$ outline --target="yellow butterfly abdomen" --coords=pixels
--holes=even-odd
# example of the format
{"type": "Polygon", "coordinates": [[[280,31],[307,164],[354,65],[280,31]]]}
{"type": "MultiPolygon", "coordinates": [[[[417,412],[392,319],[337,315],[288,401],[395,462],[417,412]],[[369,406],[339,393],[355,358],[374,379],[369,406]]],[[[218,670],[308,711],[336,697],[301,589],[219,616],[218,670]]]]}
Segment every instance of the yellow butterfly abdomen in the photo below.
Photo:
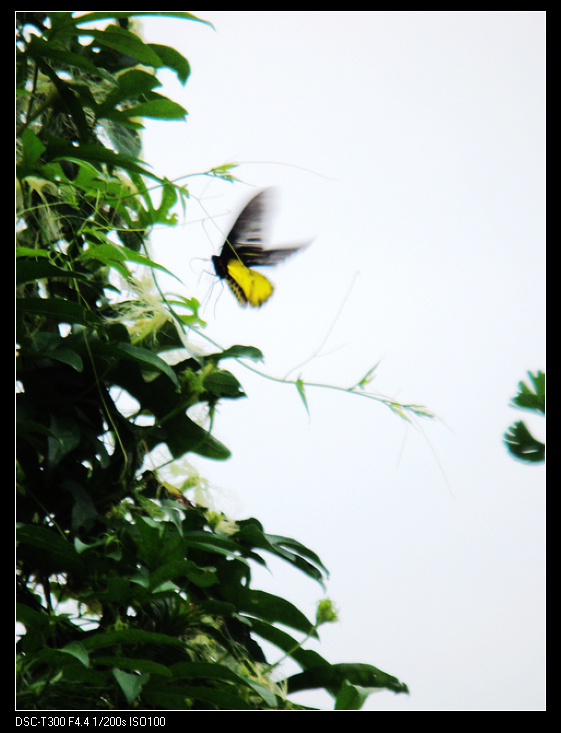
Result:
{"type": "Polygon", "coordinates": [[[227,282],[238,301],[244,305],[247,303],[253,307],[258,307],[264,304],[270,297],[274,290],[274,286],[265,276],[258,272],[247,267],[237,259],[232,259],[227,265],[227,282]]]}

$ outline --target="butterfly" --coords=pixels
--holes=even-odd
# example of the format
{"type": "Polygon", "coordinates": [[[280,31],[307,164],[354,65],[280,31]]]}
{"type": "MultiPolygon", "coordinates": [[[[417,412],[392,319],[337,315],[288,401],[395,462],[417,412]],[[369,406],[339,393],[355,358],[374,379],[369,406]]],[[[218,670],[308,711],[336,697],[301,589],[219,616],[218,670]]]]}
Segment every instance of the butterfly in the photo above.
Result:
{"type": "Polygon", "coordinates": [[[242,306],[260,307],[270,298],[274,290],[273,284],[263,274],[251,268],[255,266],[270,266],[280,262],[309,244],[309,242],[285,248],[267,249],[263,247],[264,232],[267,210],[271,204],[272,189],[268,188],[263,190],[253,197],[241,212],[226,239],[219,255],[213,255],[212,260],[216,274],[220,278],[225,280],[234,295],[242,306]]]}

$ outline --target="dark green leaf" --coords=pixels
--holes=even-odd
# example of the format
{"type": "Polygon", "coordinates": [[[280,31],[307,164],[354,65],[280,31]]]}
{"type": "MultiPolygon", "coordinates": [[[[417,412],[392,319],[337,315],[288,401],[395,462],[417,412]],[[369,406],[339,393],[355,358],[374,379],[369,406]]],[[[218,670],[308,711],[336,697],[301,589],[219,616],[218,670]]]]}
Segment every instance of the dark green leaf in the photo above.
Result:
{"type": "Polygon", "coordinates": [[[517,458],[524,461],[532,463],[541,462],[545,460],[545,445],[540,441],[533,437],[523,421],[516,421],[505,434],[505,442],[510,453],[517,458]]]}
{"type": "Polygon", "coordinates": [[[40,157],[46,149],[44,144],[41,142],[36,134],[31,128],[27,128],[22,134],[21,138],[22,142],[22,156],[18,173],[22,176],[32,173],[36,168],[40,157]]]}
{"type": "Polygon", "coordinates": [[[255,710],[253,706],[249,705],[246,701],[234,693],[235,688],[231,686],[226,687],[186,686],[159,685],[154,687],[148,686],[142,696],[158,709],[175,710],[191,710],[195,700],[199,708],[202,703],[208,706],[213,706],[220,710],[255,710]]]}
{"type": "Polygon", "coordinates": [[[125,696],[129,705],[132,705],[140,694],[144,685],[149,680],[150,676],[148,673],[138,675],[136,674],[130,674],[118,669],[114,669],[113,674],[125,696]]]}
{"type": "Polygon", "coordinates": [[[122,123],[126,120],[137,117],[143,117],[166,120],[175,120],[184,119],[187,114],[186,110],[180,105],[168,99],[161,98],[128,107],[123,110],[114,110],[105,114],[104,117],[122,123]]]}
{"type": "Polygon", "coordinates": [[[44,316],[52,319],[61,323],[78,323],[84,325],[95,325],[101,322],[98,316],[88,309],[76,303],[59,299],[25,298],[18,298],[16,302],[16,308],[22,313],[44,316]]]}
{"type": "Polygon", "coordinates": [[[108,112],[116,108],[118,104],[132,100],[136,100],[156,87],[162,85],[154,75],[143,70],[134,68],[126,71],[119,75],[116,81],[118,86],[110,90],[101,104],[98,105],[97,110],[98,117],[103,116],[108,112]]]}
{"type": "Polygon", "coordinates": [[[124,55],[132,57],[142,64],[146,66],[157,68],[161,67],[162,63],[158,55],[146,44],[136,34],[117,26],[110,25],[105,30],[90,29],[83,29],[80,35],[92,36],[96,44],[114,49],[124,55]]]}
{"type": "Polygon", "coordinates": [[[29,358],[33,352],[33,358],[44,358],[53,359],[68,365],[80,373],[83,369],[83,361],[79,353],[73,346],[75,342],[70,338],[63,338],[58,333],[42,332],[37,334],[34,340],[32,353],[27,350],[27,344],[21,346],[23,354],[25,352],[29,358]]]}
{"type": "Polygon", "coordinates": [[[204,550],[208,552],[220,554],[226,556],[231,557],[239,552],[239,545],[231,539],[205,531],[192,531],[185,535],[184,542],[186,547],[204,550]]]}
{"type": "Polygon", "coordinates": [[[513,404],[521,408],[535,410],[545,414],[545,372],[538,371],[536,374],[528,373],[533,386],[529,386],[522,381],[519,384],[519,394],[512,400],[513,404]]]}
{"type": "Polygon", "coordinates": [[[263,361],[263,355],[261,351],[255,347],[247,346],[235,345],[221,352],[210,354],[206,358],[210,360],[214,360],[218,361],[225,358],[249,358],[255,361],[263,361]]]}
{"type": "Polygon", "coordinates": [[[157,44],[149,44],[152,49],[156,52],[165,67],[175,71],[179,80],[184,85],[190,75],[190,67],[187,59],[174,48],[157,44]]]}
{"type": "Polygon", "coordinates": [[[183,648],[184,642],[178,638],[155,632],[146,631],[141,629],[125,628],[125,629],[106,631],[97,633],[88,637],[83,640],[84,647],[89,651],[102,648],[112,647],[117,645],[140,644],[149,644],[169,646],[183,648]]]}
{"type": "Polygon", "coordinates": [[[114,668],[138,671],[152,674],[159,675],[165,678],[171,678],[172,674],[167,666],[151,660],[125,657],[121,656],[95,656],[95,666],[106,666],[114,668]]]}
{"type": "Polygon", "coordinates": [[[56,278],[68,278],[82,280],[86,280],[87,276],[82,273],[78,273],[72,270],[61,268],[43,260],[39,261],[20,258],[16,260],[16,284],[21,284],[41,279],[56,278]]]}
{"type": "Polygon", "coordinates": [[[88,667],[90,666],[90,662],[88,653],[82,643],[77,641],[73,641],[75,642],[71,642],[62,648],[61,651],[71,655],[80,661],[84,666],[88,667]]]}
{"type": "Polygon", "coordinates": [[[327,572],[318,555],[297,541],[283,536],[265,534],[259,522],[253,519],[238,522],[240,529],[235,537],[244,543],[248,543],[252,546],[260,549],[264,549],[287,561],[322,584],[327,572]]]}
{"type": "MultiPolygon", "coordinates": [[[[240,611],[272,623],[279,623],[312,636],[317,636],[313,626],[303,613],[291,603],[281,597],[261,591],[244,589],[239,589],[235,596],[237,605],[240,611]]],[[[231,601],[234,597],[229,591],[226,595],[231,601]]]]}
{"type": "MultiPolygon", "coordinates": [[[[529,463],[537,463],[545,460],[545,445],[533,437],[523,421],[516,421],[504,435],[505,442],[510,453],[515,457],[529,463]]],[[[534,411],[545,415],[545,373],[538,370],[535,374],[528,372],[532,385],[528,386],[522,380],[519,384],[519,392],[512,402],[513,406],[534,411]]]]}
{"type": "Polygon", "coordinates": [[[343,684],[346,680],[352,684],[367,688],[383,688],[391,690],[397,693],[408,693],[408,687],[396,678],[383,672],[372,665],[363,664],[341,663],[343,664],[324,665],[310,668],[287,679],[289,692],[294,692],[306,689],[324,688],[336,696],[343,684]]]}
{"type": "Polygon", "coordinates": [[[335,710],[360,710],[369,694],[375,690],[371,688],[366,688],[356,685],[351,684],[348,680],[344,680],[340,690],[336,697],[335,710]]]}
{"type": "Polygon", "coordinates": [[[157,441],[166,443],[174,458],[179,458],[189,452],[193,452],[205,457],[215,460],[225,460],[230,457],[231,453],[229,449],[186,415],[179,414],[165,422],[165,438],[157,441]]]}
{"type": "Polygon", "coordinates": [[[58,464],[66,455],[74,450],[80,444],[80,431],[78,423],[74,418],[63,416],[53,415],[49,426],[52,436],[48,440],[49,449],[48,454],[48,464],[51,469],[58,464]]]}
{"type": "Polygon", "coordinates": [[[48,59],[62,65],[78,68],[96,76],[100,76],[100,71],[85,55],[75,53],[59,48],[37,36],[33,36],[30,40],[27,51],[31,57],[48,59]]]}
{"type": "Polygon", "coordinates": [[[156,223],[171,224],[175,224],[176,220],[176,214],[170,216],[170,209],[177,203],[177,187],[172,183],[164,179],[164,183],[159,208],[152,210],[153,220],[156,223]]]}
{"type": "Polygon", "coordinates": [[[138,160],[130,156],[117,153],[100,145],[96,145],[87,143],[77,146],[73,146],[59,140],[51,140],[48,145],[46,153],[51,160],[66,159],[77,162],[86,161],[94,164],[98,164],[102,163],[114,167],[119,167],[127,171],[150,177],[160,183],[160,179],[140,164],[138,160]]]}
{"type": "Polygon", "coordinates": [[[256,683],[249,677],[244,677],[236,673],[228,667],[219,663],[197,662],[181,662],[176,664],[172,665],[170,669],[175,679],[204,680],[202,679],[210,680],[230,682],[243,687],[249,687],[259,694],[270,706],[276,705],[276,698],[270,690],[256,683]]]}
{"type": "Polygon", "coordinates": [[[213,370],[206,375],[203,382],[205,389],[218,397],[226,396],[229,397],[241,397],[246,395],[241,389],[241,385],[235,376],[229,372],[224,370],[213,370]]]}
{"type": "Polygon", "coordinates": [[[315,651],[302,648],[301,643],[286,632],[271,624],[260,619],[251,618],[251,628],[252,632],[274,645],[288,655],[298,663],[302,669],[324,665],[330,664],[315,651]]]}
{"type": "Polygon", "coordinates": [[[83,256],[83,260],[86,261],[91,259],[98,260],[106,264],[111,265],[120,262],[134,262],[139,265],[160,270],[173,277],[176,277],[169,270],[141,254],[121,245],[115,245],[108,242],[97,246],[91,246],[83,256]]]}
{"type": "Polygon", "coordinates": [[[126,126],[109,119],[103,119],[100,123],[106,131],[110,139],[112,144],[116,149],[118,153],[135,158],[140,155],[142,146],[140,136],[137,129],[131,129],[131,125],[126,126]]]}
{"type": "Polygon", "coordinates": [[[142,369],[146,369],[158,371],[166,374],[179,390],[179,382],[174,371],[163,359],[147,349],[138,347],[125,343],[121,343],[109,348],[110,352],[114,355],[118,357],[137,362],[142,369]]]}
{"type": "Polygon", "coordinates": [[[18,555],[20,557],[29,556],[50,574],[58,572],[83,572],[83,563],[71,542],[61,537],[58,532],[36,525],[20,525],[16,532],[16,541],[20,545],[18,555]]]}
{"type": "Polygon", "coordinates": [[[88,143],[91,137],[91,132],[84,108],[79,97],[66,81],[61,78],[51,66],[39,55],[36,58],[37,65],[44,75],[49,78],[55,87],[61,100],[73,122],[78,133],[78,137],[82,143],[88,143]]]}

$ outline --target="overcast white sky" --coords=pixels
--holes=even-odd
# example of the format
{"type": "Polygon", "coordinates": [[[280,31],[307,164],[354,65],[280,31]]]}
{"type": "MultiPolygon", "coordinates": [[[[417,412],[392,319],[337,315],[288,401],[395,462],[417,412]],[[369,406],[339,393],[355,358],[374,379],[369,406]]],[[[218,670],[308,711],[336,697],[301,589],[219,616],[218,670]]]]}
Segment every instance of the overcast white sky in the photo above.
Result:
{"type": "MultiPolygon", "coordinates": [[[[258,517],[268,532],[292,536],[316,551],[331,572],[327,591],[340,610],[341,623],[322,628],[318,651],[330,661],[370,663],[408,683],[410,696],[383,692],[370,696],[364,710],[542,710],[544,706],[544,468],[518,463],[507,454],[501,436],[514,420],[522,418],[543,438],[544,423],[508,406],[527,370],[545,369],[544,140],[544,11],[374,11],[366,12],[192,11],[216,26],[158,19],[143,22],[145,40],[176,46],[189,60],[193,74],[184,89],[163,72],[164,93],[187,107],[188,123],[147,123],[144,154],[157,173],[174,179],[228,162],[238,162],[239,185],[201,178],[189,179],[193,199],[179,228],[154,232],[153,256],[183,281],[164,285],[204,301],[212,285],[210,260],[241,207],[259,187],[279,186],[280,200],[273,233],[275,245],[315,237],[312,247],[267,272],[277,289],[263,309],[244,309],[218,284],[204,310],[209,335],[222,345],[251,344],[264,351],[266,373],[281,377],[321,349],[321,353],[291,376],[349,387],[380,361],[373,388],[398,400],[426,405],[442,420],[422,423],[424,436],[377,403],[332,391],[308,388],[310,419],[293,387],[266,381],[231,362],[250,399],[222,404],[213,431],[234,453],[228,462],[192,461],[215,488],[215,504],[235,518],[258,517]]],[[[272,574],[255,572],[257,586],[289,598],[312,618],[321,588],[271,561],[272,574]]],[[[297,700],[329,710],[333,704],[326,692],[300,694],[297,700]]]]}

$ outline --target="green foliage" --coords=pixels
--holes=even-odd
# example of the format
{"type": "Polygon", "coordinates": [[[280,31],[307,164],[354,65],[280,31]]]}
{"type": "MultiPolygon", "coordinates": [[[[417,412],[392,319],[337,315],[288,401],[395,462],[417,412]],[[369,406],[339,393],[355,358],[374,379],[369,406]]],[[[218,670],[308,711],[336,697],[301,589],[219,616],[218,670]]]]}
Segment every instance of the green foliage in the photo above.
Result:
{"type": "MultiPolygon", "coordinates": [[[[337,620],[331,602],[322,600],[314,623],[289,601],[252,587],[252,568],[273,555],[322,585],[327,572],[316,554],[295,539],[266,533],[257,519],[235,522],[184,497],[186,489],[202,490],[201,480],[189,470],[176,487],[151,460],[157,447],[181,470],[180,459],[191,453],[225,461],[231,452],[211,434],[212,416],[218,402],[246,397],[238,379],[222,365],[229,359],[260,361],[258,348],[238,345],[203,356],[188,350],[188,329],[203,329],[196,299],[159,299],[133,277],[132,268],[145,267],[154,274],[161,267],[147,256],[146,241],[153,225],[175,225],[174,205],[188,201],[189,191],[154,173],[139,159],[141,118],[179,119],[187,112],[158,93],[155,70],[167,66],[185,84],[190,64],[174,49],[145,42],[134,30],[131,19],[146,13],[124,11],[87,13],[24,11],[17,13],[18,148],[17,321],[17,492],[17,617],[24,630],[18,643],[18,708],[23,709],[189,709],[304,709],[288,699],[289,692],[324,687],[336,698],[336,709],[358,709],[373,688],[407,692],[406,686],[370,664],[332,664],[302,646],[322,624],[337,620]],[[280,662],[289,656],[303,671],[284,680],[280,662]],[[193,419],[190,409],[205,406],[211,421],[207,429],[193,419]],[[279,659],[270,663],[260,646],[263,639],[279,649],[279,659]],[[103,29],[88,26],[109,20],[103,29]]],[[[232,181],[230,165],[208,172],[232,181]]],[[[198,21],[188,12],[151,13],[198,21]]],[[[306,405],[302,380],[296,385],[306,405]]]]}
{"type": "MultiPolygon", "coordinates": [[[[514,457],[529,463],[537,463],[545,461],[545,444],[534,438],[523,421],[516,421],[505,434],[504,441],[509,451],[514,457]]],[[[545,373],[539,371],[535,374],[528,372],[531,383],[530,387],[522,381],[519,384],[519,391],[512,401],[512,406],[533,411],[539,414],[545,415],[545,373]]]]}

